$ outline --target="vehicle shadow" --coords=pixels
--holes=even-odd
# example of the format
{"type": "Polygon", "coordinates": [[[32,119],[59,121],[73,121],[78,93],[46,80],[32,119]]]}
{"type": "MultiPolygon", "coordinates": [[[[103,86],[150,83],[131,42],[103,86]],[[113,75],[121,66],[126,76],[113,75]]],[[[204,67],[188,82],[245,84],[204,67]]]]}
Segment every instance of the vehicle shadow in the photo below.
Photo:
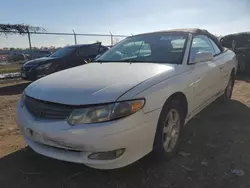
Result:
{"type": "Polygon", "coordinates": [[[24,90],[30,83],[31,82],[27,82],[25,83],[20,83],[13,85],[0,87],[0,96],[5,95],[14,95],[21,94],[24,90]]]}
{"type": "Polygon", "coordinates": [[[193,119],[184,129],[180,149],[183,153],[175,156],[170,160],[162,160],[155,158],[150,154],[137,162],[125,168],[113,170],[98,170],[89,168],[81,164],[68,163],[48,158],[35,153],[30,149],[25,148],[8,155],[0,159],[0,187],[53,188],[60,187],[69,188],[84,187],[88,188],[113,187],[129,188],[138,187],[173,187],[177,188],[190,187],[239,187],[239,185],[246,186],[249,181],[247,175],[240,177],[236,177],[231,173],[230,169],[239,168],[244,170],[245,174],[250,173],[250,151],[249,149],[250,141],[249,137],[250,133],[250,108],[238,101],[233,100],[227,105],[221,105],[217,101],[211,105],[193,119]]]}

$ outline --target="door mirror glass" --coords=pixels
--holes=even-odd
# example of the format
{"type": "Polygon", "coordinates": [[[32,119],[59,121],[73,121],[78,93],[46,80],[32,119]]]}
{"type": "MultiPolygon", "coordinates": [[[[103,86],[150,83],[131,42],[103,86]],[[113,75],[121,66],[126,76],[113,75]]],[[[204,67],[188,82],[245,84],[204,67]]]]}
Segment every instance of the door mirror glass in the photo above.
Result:
{"type": "Polygon", "coordinates": [[[195,55],[195,56],[192,61],[189,62],[189,64],[194,64],[200,62],[212,61],[213,59],[213,53],[208,51],[203,51],[205,52],[197,52],[195,55]]]}

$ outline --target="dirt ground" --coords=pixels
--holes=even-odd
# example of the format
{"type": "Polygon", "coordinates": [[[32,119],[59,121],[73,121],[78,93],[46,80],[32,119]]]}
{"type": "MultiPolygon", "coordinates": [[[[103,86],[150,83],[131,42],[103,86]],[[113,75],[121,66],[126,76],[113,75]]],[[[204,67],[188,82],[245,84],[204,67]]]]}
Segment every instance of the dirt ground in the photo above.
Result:
{"type": "Polygon", "coordinates": [[[5,83],[0,83],[0,188],[77,188],[81,187],[92,188],[108,187],[121,188],[143,188],[147,187],[158,188],[250,188],[250,84],[250,79],[242,78],[236,81],[236,83],[233,95],[233,99],[228,105],[224,105],[216,101],[204,110],[191,121],[185,128],[180,149],[182,153],[178,154],[170,161],[156,161],[149,155],[134,164],[124,168],[116,170],[104,171],[92,169],[80,164],[75,164],[52,159],[39,155],[27,148],[15,124],[15,106],[23,90],[29,83],[20,81],[5,83]]]}

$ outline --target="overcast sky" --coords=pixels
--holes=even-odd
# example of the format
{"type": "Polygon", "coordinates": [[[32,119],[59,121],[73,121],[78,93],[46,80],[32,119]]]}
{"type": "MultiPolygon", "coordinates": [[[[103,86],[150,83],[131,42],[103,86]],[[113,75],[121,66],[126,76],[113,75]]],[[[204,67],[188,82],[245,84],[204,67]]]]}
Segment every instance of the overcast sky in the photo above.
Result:
{"type": "MultiPolygon", "coordinates": [[[[72,32],[72,28],[78,33],[99,33],[108,34],[110,30],[114,34],[120,34],[127,35],[159,30],[163,30],[171,28],[180,28],[193,27],[204,28],[217,35],[223,35],[231,33],[246,31],[250,31],[250,0],[70,0],[4,0],[0,0],[0,23],[14,23],[12,24],[23,23],[44,27],[49,32],[72,32]]],[[[72,36],[32,36],[32,46],[62,46],[75,43],[72,36]]],[[[6,37],[2,35],[0,38],[0,48],[5,47],[28,47],[27,36],[10,36],[6,37]]],[[[89,43],[98,40],[108,44],[110,39],[106,37],[78,37],[78,43],[89,43]]]]}

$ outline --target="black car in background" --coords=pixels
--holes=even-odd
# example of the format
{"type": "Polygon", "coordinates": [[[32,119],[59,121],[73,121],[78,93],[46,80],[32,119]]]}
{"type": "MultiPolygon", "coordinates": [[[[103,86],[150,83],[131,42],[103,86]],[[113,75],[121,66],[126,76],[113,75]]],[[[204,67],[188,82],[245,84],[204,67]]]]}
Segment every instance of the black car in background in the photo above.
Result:
{"type": "Polygon", "coordinates": [[[241,32],[243,33],[238,33],[227,35],[221,38],[220,41],[223,46],[228,48],[234,51],[238,60],[238,72],[242,73],[246,73],[249,74],[250,72],[250,32],[241,32]]]}
{"type": "Polygon", "coordinates": [[[10,53],[8,57],[8,61],[10,62],[23,61],[28,58],[25,56],[25,54],[18,52],[12,52],[14,53],[10,53]]]}
{"type": "Polygon", "coordinates": [[[96,56],[103,53],[109,49],[109,48],[104,46],[99,43],[96,43],[92,44],[85,44],[68,46],[61,49],[57,51],[53,54],[48,57],[45,57],[32,60],[25,63],[21,68],[21,75],[22,79],[27,80],[33,81],[40,78],[55,72],[59,71],[73,67],[85,64],[88,62],[92,61],[96,56]]]}

